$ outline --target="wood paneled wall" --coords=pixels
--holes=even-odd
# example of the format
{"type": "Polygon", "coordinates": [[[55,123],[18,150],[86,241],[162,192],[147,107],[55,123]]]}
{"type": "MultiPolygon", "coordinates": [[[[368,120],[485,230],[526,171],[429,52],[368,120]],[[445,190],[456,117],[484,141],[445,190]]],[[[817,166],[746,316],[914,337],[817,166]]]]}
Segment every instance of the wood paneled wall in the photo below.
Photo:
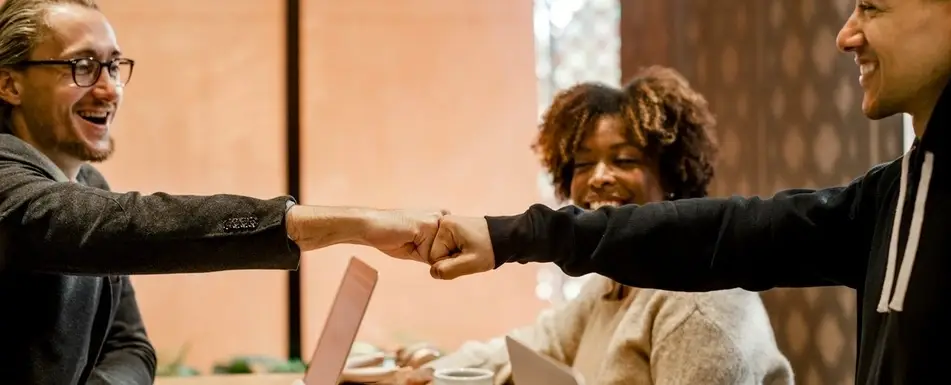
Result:
{"type": "MultiPolygon", "coordinates": [[[[714,191],[723,197],[731,194],[769,196],[784,188],[819,188],[843,184],[865,173],[872,165],[893,159],[901,155],[902,122],[899,116],[872,122],[860,110],[861,92],[852,56],[837,52],[834,37],[855,4],[850,0],[755,0],[622,0],[622,73],[628,77],[641,66],[657,63],[677,67],[706,96],[717,118],[721,154],[714,191]]],[[[780,347],[792,363],[799,384],[853,384],[856,338],[855,292],[846,288],[776,289],[763,294],[780,347]]]]}

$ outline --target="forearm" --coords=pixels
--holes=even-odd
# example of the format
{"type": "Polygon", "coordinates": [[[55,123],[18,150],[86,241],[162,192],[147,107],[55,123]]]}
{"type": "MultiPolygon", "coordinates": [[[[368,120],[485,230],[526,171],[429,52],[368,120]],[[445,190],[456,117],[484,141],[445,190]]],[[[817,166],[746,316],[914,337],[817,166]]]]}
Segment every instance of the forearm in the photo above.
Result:
{"type": "Polygon", "coordinates": [[[791,193],[766,200],[757,198],[697,199],[607,208],[587,212],[575,207],[567,207],[556,211],[537,204],[523,214],[510,217],[487,217],[498,266],[507,262],[553,262],[570,275],[598,273],[630,286],[686,291],[706,291],[740,287],[750,290],[763,290],[777,286],[848,284],[859,281],[854,275],[853,257],[862,254],[856,248],[857,228],[853,225],[848,196],[839,188],[816,192],[791,193]],[[825,271],[804,271],[811,261],[825,263],[825,271]]]}
{"type": "Polygon", "coordinates": [[[372,210],[360,208],[346,207],[311,206],[294,205],[287,213],[287,228],[288,236],[304,251],[314,250],[338,244],[344,243],[365,245],[365,235],[373,214],[372,210]]]}
{"type": "MultiPolygon", "coordinates": [[[[641,206],[633,205],[588,211],[572,206],[553,211],[542,205],[534,205],[522,215],[508,218],[487,217],[497,258],[497,265],[507,262],[553,262],[573,277],[595,272],[631,286],[670,289],[693,289],[678,286],[685,281],[695,285],[701,281],[697,279],[707,274],[704,270],[713,267],[710,263],[715,252],[710,247],[716,245],[722,253],[727,244],[718,244],[719,228],[728,210],[729,203],[725,201],[709,201],[694,205],[692,201],[681,201],[676,204],[668,202],[641,206]],[[507,234],[507,238],[495,234],[507,234]]],[[[717,283],[704,281],[701,290],[717,283]]]]}
{"type": "MultiPolygon", "coordinates": [[[[495,375],[495,384],[510,382],[512,369],[504,337],[498,337],[487,341],[470,341],[465,343],[456,351],[441,358],[424,365],[424,367],[433,370],[457,368],[475,368],[491,370],[495,375]]],[[[561,362],[566,362],[566,355],[557,337],[551,335],[553,331],[549,330],[553,325],[552,309],[547,309],[539,318],[539,323],[511,331],[508,335],[529,345],[541,354],[547,355],[561,362]]]]}
{"type": "Polygon", "coordinates": [[[488,341],[470,341],[463,344],[458,350],[431,362],[427,363],[423,367],[434,370],[456,368],[474,368],[487,369],[497,373],[505,366],[509,363],[508,357],[503,338],[494,338],[488,341]]]}
{"type": "MultiPolygon", "coordinates": [[[[525,344],[537,352],[571,366],[577,351],[579,341],[594,303],[603,292],[607,279],[600,277],[594,277],[586,283],[577,297],[563,305],[542,310],[532,325],[521,327],[511,331],[507,335],[525,344]]],[[[496,373],[496,383],[503,383],[511,378],[511,365],[504,338],[500,337],[486,342],[468,342],[457,351],[428,365],[434,369],[460,367],[472,367],[489,369],[496,373]]]]}

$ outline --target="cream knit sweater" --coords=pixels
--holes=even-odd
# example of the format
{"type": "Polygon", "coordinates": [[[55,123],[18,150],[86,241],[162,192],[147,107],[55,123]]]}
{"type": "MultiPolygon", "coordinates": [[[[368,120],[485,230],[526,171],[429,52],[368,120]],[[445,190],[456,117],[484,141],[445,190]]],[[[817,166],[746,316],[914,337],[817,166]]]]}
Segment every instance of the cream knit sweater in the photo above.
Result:
{"type": "MultiPolygon", "coordinates": [[[[587,385],[690,385],[792,385],[794,381],[789,363],[777,348],[770,322],[758,294],[741,290],[732,290],[704,293],[682,293],[624,287],[597,275],[587,282],[578,297],[563,306],[543,311],[534,325],[512,331],[510,335],[526,343],[537,351],[569,365],[582,375],[587,385]]],[[[503,337],[484,342],[467,342],[458,351],[426,365],[435,369],[473,367],[490,369],[496,372],[496,385],[510,381],[511,370],[503,337]]]]}

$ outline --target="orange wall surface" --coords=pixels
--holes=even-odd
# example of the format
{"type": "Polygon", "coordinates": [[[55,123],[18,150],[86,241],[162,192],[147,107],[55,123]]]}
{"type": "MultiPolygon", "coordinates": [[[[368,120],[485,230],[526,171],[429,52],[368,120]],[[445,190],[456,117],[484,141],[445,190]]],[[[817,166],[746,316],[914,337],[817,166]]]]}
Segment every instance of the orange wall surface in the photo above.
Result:
{"type": "MultiPolygon", "coordinates": [[[[538,164],[528,145],[536,131],[535,66],[531,0],[446,1],[442,0],[348,1],[315,0],[303,2],[302,42],[303,70],[302,197],[305,203],[390,207],[447,208],[458,214],[516,213],[539,199],[536,183],[538,164]]],[[[303,262],[304,354],[310,356],[349,256],[356,254],[380,270],[380,281],[360,332],[360,339],[388,347],[410,340],[426,340],[450,349],[471,338],[487,338],[532,321],[544,304],[534,296],[536,266],[506,266],[493,273],[448,282],[431,280],[425,264],[390,259],[368,248],[338,246],[306,255],[303,262]]]]}
{"type": "MultiPolygon", "coordinates": [[[[99,166],[115,190],[201,194],[225,192],[268,198],[285,193],[284,15],[283,2],[246,0],[158,1],[102,0],[98,1],[113,25],[125,55],[137,61],[116,122],[116,152],[114,158],[99,166]]],[[[243,271],[198,275],[138,276],[133,278],[141,311],[161,359],[173,355],[185,344],[190,344],[189,363],[208,370],[215,360],[227,360],[231,355],[250,353],[283,356],[287,349],[286,271],[243,271]]]]}

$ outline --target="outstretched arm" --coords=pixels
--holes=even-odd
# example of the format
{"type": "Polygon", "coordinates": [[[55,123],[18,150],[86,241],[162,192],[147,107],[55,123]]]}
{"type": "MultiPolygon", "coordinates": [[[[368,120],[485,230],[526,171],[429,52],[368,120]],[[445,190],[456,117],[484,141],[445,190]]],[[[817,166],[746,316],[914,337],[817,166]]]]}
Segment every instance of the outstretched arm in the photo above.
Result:
{"type": "Polygon", "coordinates": [[[234,269],[296,269],[299,263],[300,249],[288,237],[284,221],[291,197],[263,200],[232,195],[198,196],[180,196],[165,194],[116,193],[78,183],[58,182],[28,164],[0,158],[0,232],[5,233],[7,246],[0,245],[0,268],[72,274],[117,275],[128,274],[199,272],[234,269]]]}
{"type": "Polygon", "coordinates": [[[869,246],[870,222],[864,215],[874,215],[874,192],[863,192],[863,188],[875,189],[884,167],[880,167],[845,187],[820,190],[793,190],[782,192],[770,198],[691,199],[586,211],[573,206],[557,210],[536,204],[520,215],[483,219],[449,217],[442,219],[431,258],[434,276],[448,278],[492,269],[505,263],[553,262],[571,276],[598,273],[630,286],[681,291],[709,291],[739,287],[750,290],[764,290],[778,286],[791,287],[837,285],[856,287],[862,284],[869,246]]]}
{"type": "MultiPolygon", "coordinates": [[[[348,243],[372,246],[394,257],[421,260],[419,250],[429,250],[440,211],[416,212],[339,207],[296,206],[290,196],[266,200],[227,194],[199,196],[110,192],[99,174],[90,171],[90,186],[62,180],[39,161],[8,156],[16,151],[0,152],[0,269],[68,274],[104,275],[190,273],[240,269],[297,269],[301,252],[341,243],[348,243]]],[[[0,141],[0,150],[16,141],[0,141]]],[[[31,149],[19,149],[29,156],[31,149]]]]}

